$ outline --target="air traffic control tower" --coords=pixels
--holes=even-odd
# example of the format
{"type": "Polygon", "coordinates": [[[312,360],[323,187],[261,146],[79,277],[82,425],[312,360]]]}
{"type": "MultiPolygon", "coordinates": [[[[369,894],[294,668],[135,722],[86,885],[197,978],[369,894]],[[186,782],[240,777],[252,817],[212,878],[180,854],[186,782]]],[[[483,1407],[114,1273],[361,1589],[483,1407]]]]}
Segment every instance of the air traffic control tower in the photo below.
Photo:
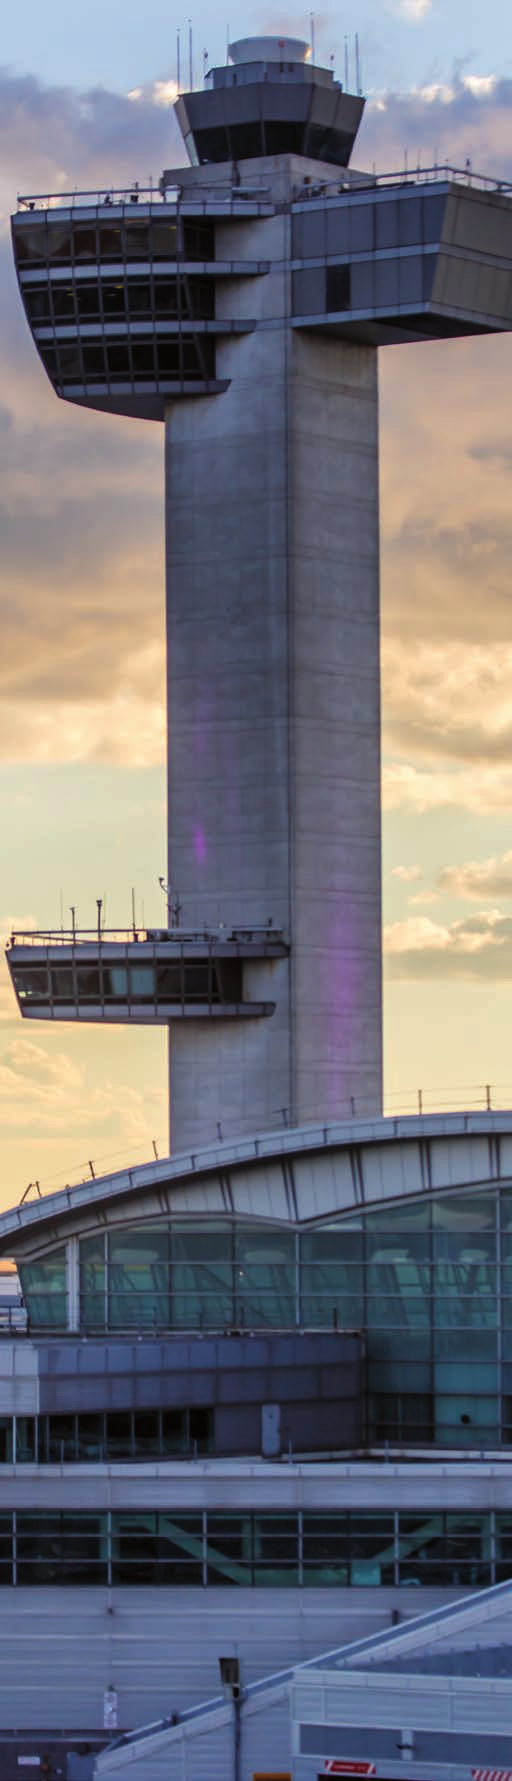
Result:
{"type": "Polygon", "coordinates": [[[171,1028],[171,1147],[179,1151],[243,1133],[381,1111],[381,978],[378,446],[377,347],[505,330],[512,326],[512,189],[447,168],[376,178],[349,167],[364,103],[311,61],[305,43],[266,37],[232,44],[227,67],[210,70],[203,89],[179,96],[175,110],[191,165],[164,172],[158,190],[24,198],[12,222],[20,292],[39,357],[58,395],[80,405],[165,424],[169,784],[169,926],[142,934],[60,933],[13,937],[8,959],[21,1012],[29,1018],[164,1023],[171,1028]]]}

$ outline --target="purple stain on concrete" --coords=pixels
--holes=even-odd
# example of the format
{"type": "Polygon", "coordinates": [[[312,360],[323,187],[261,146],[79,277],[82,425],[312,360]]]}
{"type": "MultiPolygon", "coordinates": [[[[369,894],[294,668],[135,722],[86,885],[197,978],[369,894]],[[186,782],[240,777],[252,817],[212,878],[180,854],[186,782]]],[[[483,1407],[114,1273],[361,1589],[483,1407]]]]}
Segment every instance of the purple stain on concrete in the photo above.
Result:
{"type": "Polygon", "coordinates": [[[204,830],[201,824],[196,824],[194,830],[194,851],[195,859],[198,864],[202,864],[206,861],[207,855],[207,844],[204,830]]]}

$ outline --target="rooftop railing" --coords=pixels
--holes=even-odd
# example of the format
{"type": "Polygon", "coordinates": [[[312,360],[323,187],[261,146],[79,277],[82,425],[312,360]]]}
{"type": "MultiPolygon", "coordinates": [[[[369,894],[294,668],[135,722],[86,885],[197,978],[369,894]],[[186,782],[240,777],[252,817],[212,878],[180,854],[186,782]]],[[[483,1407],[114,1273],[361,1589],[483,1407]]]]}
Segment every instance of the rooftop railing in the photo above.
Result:
{"type": "MultiPolygon", "coordinates": [[[[84,207],[103,211],[112,207],[129,207],[167,204],[173,208],[187,202],[226,202],[270,199],[270,188],[245,177],[242,187],[224,179],[207,183],[164,184],[164,180],[144,186],[135,182],[130,186],[41,193],[19,194],[17,200],[18,213],[29,213],[61,208],[75,210],[84,207]]],[[[294,201],[370,188],[378,191],[393,186],[423,185],[427,183],[455,183],[486,192],[512,196],[512,181],[476,172],[467,161],[462,168],[445,163],[380,173],[358,172],[348,169],[327,180],[310,175],[294,191],[294,201]]]]}
{"type": "MultiPolygon", "coordinates": [[[[474,1084],[467,1087],[430,1089],[416,1088],[384,1096],[383,1117],[396,1127],[396,1137],[400,1136],[400,1122],[404,1117],[425,1122],[436,1115],[465,1117],[474,1113],[493,1114],[508,1113],[512,1107],[512,1084],[474,1084]]],[[[21,1206],[29,1198],[39,1198],[80,1183],[85,1184],[127,1172],[158,1163],[161,1170],[169,1159],[168,1138],[162,1137],[128,1150],[112,1152],[77,1162],[64,1174],[47,1179],[36,1179],[28,1183],[18,1202],[21,1206]]],[[[210,1149],[205,1148],[203,1155],[208,1157],[208,1166],[212,1166],[217,1145],[231,1142],[236,1153],[258,1157],[269,1154],[274,1147],[286,1151],[293,1148],[294,1130],[287,1107],[279,1108],[279,1125],[275,1132],[261,1136],[232,1138],[227,1121],[212,1124],[210,1149]]],[[[327,1147],[332,1141],[335,1128],[332,1120],[307,1128],[312,1149],[327,1147]]],[[[340,1101],[338,1116],[340,1122],[364,1120],[369,1126],[375,1122],[358,1108],[356,1099],[351,1097],[349,1101],[340,1101]]],[[[172,1166],[182,1160],[184,1168],[197,1165],[197,1154],[184,1153],[183,1159],[172,1157],[172,1166]]]]}
{"type": "Polygon", "coordinates": [[[421,167],[409,168],[405,167],[393,172],[365,174],[355,174],[349,168],[345,175],[338,173],[334,179],[324,180],[309,176],[295,194],[296,201],[312,197],[337,195],[346,191],[370,189],[375,190],[398,186],[414,186],[429,183],[454,183],[486,192],[512,196],[512,182],[476,172],[468,160],[462,169],[447,163],[421,167]]]}
{"type": "Polygon", "coordinates": [[[206,925],[196,929],[190,929],[179,926],[167,927],[144,927],[135,925],[125,929],[107,929],[101,925],[80,929],[74,925],[56,930],[12,930],[5,950],[10,951],[16,947],[78,947],[83,945],[148,943],[154,945],[169,944],[174,946],[237,943],[257,943],[263,940],[280,942],[283,938],[283,932],[269,921],[260,925],[255,924],[235,926],[221,923],[215,926],[206,925]]]}
{"type": "Polygon", "coordinates": [[[61,208],[76,210],[84,208],[103,211],[116,207],[157,206],[160,213],[162,202],[176,209],[181,203],[207,203],[211,200],[229,203],[239,199],[242,204],[249,199],[269,201],[271,188],[249,178],[241,186],[233,184],[231,180],[190,183],[166,183],[163,178],[159,183],[142,186],[135,181],[132,186],[117,188],[113,186],[100,188],[44,193],[17,194],[17,213],[31,213],[61,208]]]}

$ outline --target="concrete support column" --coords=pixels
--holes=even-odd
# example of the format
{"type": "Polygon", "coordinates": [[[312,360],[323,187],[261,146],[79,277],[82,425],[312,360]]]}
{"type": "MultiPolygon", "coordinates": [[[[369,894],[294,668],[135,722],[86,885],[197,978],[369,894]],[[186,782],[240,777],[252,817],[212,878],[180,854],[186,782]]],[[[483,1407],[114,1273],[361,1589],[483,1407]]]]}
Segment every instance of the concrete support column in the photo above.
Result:
{"type": "MultiPolygon", "coordinates": [[[[171,1143],[175,1150],[272,1127],[377,1112],[381,1102],[380,827],[377,427],[376,351],[290,327],[288,217],[281,215],[261,223],[258,251],[277,266],[251,285],[251,306],[265,326],[246,336],[226,338],[217,348],[217,374],[231,381],[225,395],[171,405],[166,420],[166,490],[169,732],[169,878],[181,901],[183,925],[273,923],[284,928],[291,944],[290,959],[246,967],[246,997],[276,1001],[272,1018],[244,1021],[184,1021],[171,1027],[171,1143]]],[[[236,285],[221,299],[236,306],[236,285]]]]}

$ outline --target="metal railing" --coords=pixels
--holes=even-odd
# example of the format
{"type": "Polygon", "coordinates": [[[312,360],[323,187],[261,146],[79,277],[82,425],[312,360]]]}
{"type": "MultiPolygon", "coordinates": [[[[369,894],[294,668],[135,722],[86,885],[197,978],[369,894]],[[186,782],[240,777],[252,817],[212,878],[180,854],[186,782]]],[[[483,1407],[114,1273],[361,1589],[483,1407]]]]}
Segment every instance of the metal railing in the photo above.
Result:
{"type": "Polygon", "coordinates": [[[249,200],[270,202],[270,187],[261,185],[259,180],[248,177],[241,186],[233,185],[232,180],[225,179],[203,183],[186,182],[183,186],[178,182],[167,183],[164,178],[144,186],[135,181],[132,185],[119,188],[113,186],[90,189],[41,193],[17,194],[17,212],[24,214],[62,208],[73,211],[84,208],[105,212],[112,208],[127,207],[130,211],[137,206],[156,205],[159,214],[163,203],[175,209],[186,202],[206,204],[210,201],[228,203],[239,201],[242,206],[249,200]]]}
{"type": "MultiPolygon", "coordinates": [[[[224,179],[207,183],[166,184],[163,178],[158,182],[143,186],[136,181],[130,186],[41,193],[17,194],[17,212],[29,213],[61,208],[76,210],[84,207],[104,211],[111,208],[156,205],[159,211],[163,202],[175,209],[184,203],[232,202],[240,200],[241,206],[249,199],[267,202],[271,199],[271,188],[260,185],[255,176],[254,185],[249,177],[241,188],[224,179]]],[[[394,186],[414,186],[429,183],[454,183],[479,190],[508,196],[512,194],[512,181],[474,171],[469,161],[461,168],[446,162],[425,167],[403,168],[394,171],[379,173],[340,169],[336,176],[327,180],[312,175],[294,190],[294,202],[316,197],[359,192],[368,189],[379,191],[394,186]]]]}
{"type": "MultiPolygon", "coordinates": [[[[466,1088],[418,1089],[391,1093],[384,1097],[383,1118],[397,1124],[401,1118],[428,1119],[436,1115],[509,1112],[512,1108],[512,1083],[507,1085],[482,1084],[466,1088]]],[[[159,1162],[161,1168],[168,1159],[175,1165],[179,1157],[169,1158],[168,1138],[164,1137],[140,1146],[137,1160],[137,1149],[107,1153],[75,1163],[66,1173],[47,1180],[36,1179],[28,1183],[18,1202],[21,1206],[32,1195],[43,1198],[49,1193],[159,1162]]],[[[232,1135],[226,1122],[215,1121],[212,1126],[209,1149],[207,1140],[202,1147],[208,1154],[208,1166],[213,1166],[215,1148],[222,1143],[240,1145],[244,1155],[249,1147],[255,1157],[269,1154],[273,1136],[277,1144],[284,1143],[287,1149],[293,1145],[294,1130],[287,1108],[279,1108],[279,1124],[273,1134],[267,1130],[263,1136],[232,1135]]],[[[345,1103],[340,1102],[337,1117],[338,1122],[353,1120],[373,1124],[375,1120],[358,1109],[356,1099],[352,1097],[345,1103]]],[[[315,1148],[332,1142],[334,1120],[311,1128],[315,1148]]],[[[185,1169],[198,1160],[185,1152],[182,1163],[185,1169]]]]}
{"type": "Polygon", "coordinates": [[[479,190],[512,196],[512,181],[475,172],[468,161],[462,169],[449,163],[435,164],[423,168],[418,165],[414,168],[403,167],[396,171],[377,174],[355,174],[348,170],[346,178],[339,174],[332,180],[316,180],[313,174],[296,192],[295,201],[321,196],[327,196],[350,192],[360,192],[367,189],[378,191],[389,187],[423,185],[427,183],[455,183],[479,190]]]}
{"type": "Polygon", "coordinates": [[[172,945],[178,947],[209,944],[279,942],[283,941],[283,930],[276,927],[270,921],[265,924],[252,924],[248,926],[236,926],[220,923],[215,926],[205,925],[201,928],[192,930],[178,926],[151,928],[135,925],[125,929],[108,929],[99,925],[89,928],[79,929],[75,926],[53,930],[13,930],[6,945],[7,953],[17,947],[48,948],[93,945],[147,943],[153,946],[172,945]]]}

